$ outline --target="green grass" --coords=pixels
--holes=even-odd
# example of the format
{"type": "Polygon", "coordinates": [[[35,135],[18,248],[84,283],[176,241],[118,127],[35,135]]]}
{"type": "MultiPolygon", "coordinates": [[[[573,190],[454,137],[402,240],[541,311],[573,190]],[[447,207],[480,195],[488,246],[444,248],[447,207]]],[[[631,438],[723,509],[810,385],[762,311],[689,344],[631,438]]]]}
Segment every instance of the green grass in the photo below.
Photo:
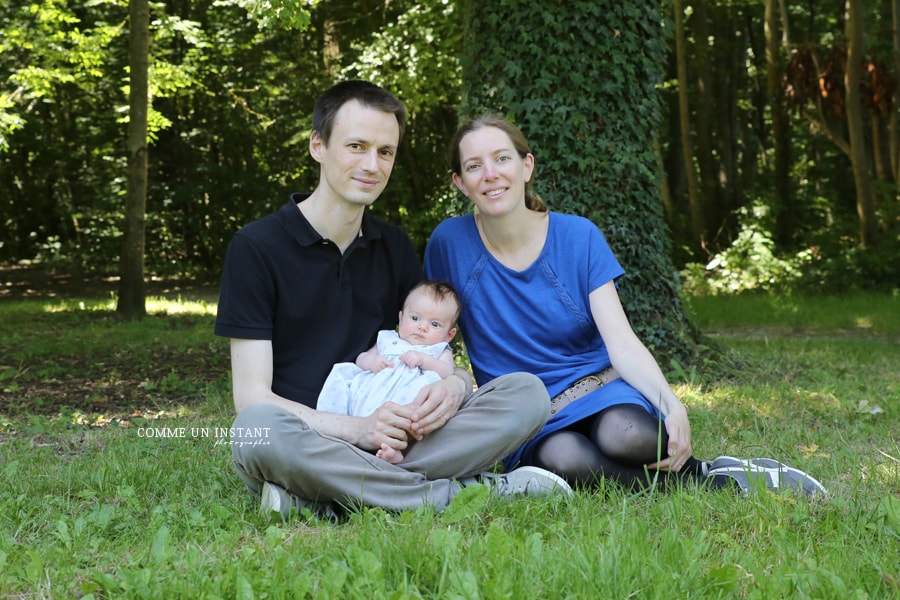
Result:
{"type": "Polygon", "coordinates": [[[853,293],[843,296],[776,296],[761,294],[752,294],[724,297],[708,296],[687,298],[686,302],[696,319],[697,324],[705,330],[761,328],[789,332],[814,331],[818,333],[831,333],[874,334],[893,337],[896,341],[900,335],[900,295],[853,293]]]}
{"type": "Polygon", "coordinates": [[[813,473],[832,493],[820,501],[768,493],[745,498],[691,489],[633,495],[611,487],[579,493],[572,499],[498,501],[471,487],[442,515],[426,509],[396,514],[376,509],[361,510],[338,527],[303,517],[285,524],[266,522],[234,474],[227,445],[215,429],[229,426],[232,412],[227,381],[227,344],[212,338],[212,309],[207,305],[161,304],[157,315],[139,324],[117,322],[106,303],[0,302],[0,423],[0,598],[665,598],[900,598],[900,442],[898,438],[900,351],[896,298],[858,296],[853,299],[694,298],[689,304],[697,322],[725,348],[740,367],[719,380],[702,380],[694,374],[675,384],[692,417],[694,448],[700,458],[721,454],[774,456],[813,473]],[[75,409],[42,388],[56,384],[82,385],[81,380],[104,380],[109,390],[142,381],[141,393],[112,404],[113,419],[91,404],[75,409]],[[29,415],[21,399],[44,395],[46,405],[29,415]],[[147,430],[183,428],[185,437],[148,437],[147,430]]]}

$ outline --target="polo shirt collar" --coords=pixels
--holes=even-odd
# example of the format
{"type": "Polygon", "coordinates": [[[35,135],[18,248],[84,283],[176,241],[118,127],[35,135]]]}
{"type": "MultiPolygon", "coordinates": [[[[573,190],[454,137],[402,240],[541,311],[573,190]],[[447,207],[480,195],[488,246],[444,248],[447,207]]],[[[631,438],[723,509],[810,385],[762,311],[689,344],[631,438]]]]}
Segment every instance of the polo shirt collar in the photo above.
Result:
{"type": "MultiPolygon", "coordinates": [[[[303,246],[311,246],[321,241],[323,238],[312,226],[300,210],[297,205],[311,195],[311,193],[293,193],[290,197],[290,201],[282,207],[280,211],[283,222],[296,241],[303,246]]],[[[382,231],[378,220],[371,216],[368,210],[363,213],[362,228],[362,237],[366,242],[382,238],[382,231]]]]}

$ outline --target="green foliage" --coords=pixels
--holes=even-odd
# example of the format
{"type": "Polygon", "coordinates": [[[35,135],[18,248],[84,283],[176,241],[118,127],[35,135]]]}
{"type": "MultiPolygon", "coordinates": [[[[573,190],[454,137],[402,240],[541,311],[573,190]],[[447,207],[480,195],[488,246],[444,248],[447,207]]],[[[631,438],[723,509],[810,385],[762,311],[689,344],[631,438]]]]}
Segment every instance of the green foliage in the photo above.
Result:
{"type": "Polygon", "coordinates": [[[771,293],[785,293],[809,291],[840,294],[856,290],[897,291],[900,279],[900,243],[892,243],[887,236],[879,246],[866,248],[859,246],[851,235],[839,236],[840,231],[830,227],[822,235],[832,238],[821,244],[802,249],[785,258],[780,257],[771,233],[771,221],[768,207],[760,202],[739,210],[739,233],[729,247],[714,255],[707,264],[688,263],[681,274],[684,292],[697,295],[732,294],[755,291],[771,293]]]}
{"type": "Polygon", "coordinates": [[[705,266],[698,263],[689,263],[682,272],[683,290],[689,294],[737,293],[750,290],[774,291],[787,289],[799,279],[800,271],[796,263],[809,258],[809,252],[803,253],[793,261],[780,259],[775,254],[775,244],[771,236],[771,229],[766,223],[770,210],[761,202],[753,206],[741,209],[740,228],[738,235],[730,247],[716,254],[705,266]]]}
{"type": "MultiPolygon", "coordinates": [[[[676,110],[668,103],[662,117],[654,89],[663,79],[671,28],[654,4],[596,2],[550,3],[393,0],[166,0],[152,3],[152,92],[146,268],[150,274],[199,273],[217,277],[230,235],[242,225],[279,207],[292,191],[312,190],[319,172],[306,149],[313,100],[339,77],[367,77],[390,88],[409,105],[410,125],[389,187],[372,211],[406,228],[421,249],[436,222],[467,207],[449,183],[444,156],[464,97],[467,112],[486,109],[507,113],[521,125],[538,153],[537,187],[553,209],[587,215],[601,226],[629,273],[620,291],[645,340],[660,348],[691,333],[679,320],[678,302],[649,301],[673,295],[672,269],[667,263],[671,245],[658,217],[658,175],[652,153],[652,138],[658,137],[674,206],[675,248],[687,247],[676,110]],[[485,68],[468,69],[466,93],[461,92],[461,59],[485,68]],[[646,323],[676,323],[670,333],[646,323]],[[470,21],[473,35],[462,40],[470,21]]],[[[127,0],[43,0],[23,3],[0,0],[0,161],[0,261],[37,260],[68,271],[113,274],[118,264],[125,179],[128,5],[127,0]]],[[[800,286],[890,288],[897,280],[897,205],[895,184],[879,185],[876,217],[882,234],[879,248],[857,249],[853,182],[846,157],[798,115],[791,115],[791,207],[775,207],[792,215],[791,227],[771,234],[773,225],[760,221],[758,234],[775,240],[772,255],[801,269],[800,286]]],[[[696,12],[686,23],[693,53],[705,40],[713,40],[714,148],[722,182],[710,212],[724,221],[710,251],[727,253],[742,231],[738,209],[754,198],[772,196],[770,124],[764,77],[761,4],[717,4],[703,35],[696,12]]],[[[831,46],[843,35],[840,7],[792,6],[793,39],[831,46]]],[[[885,11],[872,6],[867,17],[873,57],[889,55],[885,11]]]]}
{"type": "MultiPolygon", "coordinates": [[[[447,215],[444,147],[455,125],[459,79],[457,58],[462,38],[453,3],[398,1],[376,9],[325,1],[171,0],[152,4],[150,144],[146,268],[151,274],[202,273],[216,277],[233,231],[282,205],[292,191],[310,191],[317,182],[318,167],[306,151],[313,100],[339,77],[367,77],[394,89],[410,107],[410,124],[389,189],[373,210],[382,217],[405,226],[421,249],[434,226],[447,215]],[[330,44],[340,49],[334,65],[323,65],[323,48],[330,44]]],[[[58,0],[19,9],[0,2],[0,74],[21,86],[12,94],[0,94],[0,140],[14,150],[0,155],[0,223],[7,233],[0,242],[0,260],[34,259],[72,271],[114,273],[121,242],[121,207],[125,192],[124,124],[127,120],[127,1],[88,3],[58,0]]]]}
{"type": "Polygon", "coordinates": [[[0,221],[5,229],[0,255],[33,256],[35,246],[50,248],[58,242],[60,248],[78,243],[81,212],[113,200],[124,168],[113,154],[120,137],[112,107],[119,103],[119,75],[127,62],[124,46],[110,42],[121,36],[127,11],[126,3],[98,2],[88,11],[78,11],[63,1],[49,1],[21,6],[1,5],[3,33],[0,37],[0,73],[15,89],[5,100],[2,121],[14,124],[1,134],[12,151],[0,154],[0,221]]]}
{"type": "Polygon", "coordinates": [[[369,37],[359,39],[352,44],[359,56],[342,71],[346,77],[366,79],[377,83],[394,92],[406,105],[408,112],[407,131],[389,187],[372,209],[375,214],[391,222],[401,224],[422,252],[431,232],[437,224],[451,214],[454,206],[446,158],[446,146],[456,127],[461,68],[458,56],[462,51],[462,36],[461,17],[455,2],[441,0],[426,3],[414,2],[391,3],[391,9],[397,13],[369,37]]]}
{"type": "Polygon", "coordinates": [[[663,219],[659,194],[659,175],[653,145],[660,118],[659,96],[656,87],[662,80],[667,57],[662,18],[658,2],[581,1],[564,3],[470,3],[464,67],[464,113],[499,112],[511,118],[524,132],[536,157],[535,188],[552,210],[583,215],[598,223],[626,271],[619,290],[634,327],[647,344],[660,353],[688,362],[695,333],[681,309],[670,252],[670,235],[663,219]]]}
{"type": "Polygon", "coordinates": [[[809,250],[810,260],[802,268],[802,272],[798,285],[799,289],[826,291],[834,293],[856,290],[868,290],[897,292],[900,288],[900,237],[891,238],[886,235],[881,243],[874,247],[860,247],[854,238],[844,237],[831,244],[809,250]]]}
{"type": "Polygon", "coordinates": [[[247,10],[250,16],[256,20],[260,28],[276,27],[289,30],[304,30],[309,27],[311,20],[309,9],[320,0],[219,0],[215,5],[224,6],[238,6],[247,10]]]}

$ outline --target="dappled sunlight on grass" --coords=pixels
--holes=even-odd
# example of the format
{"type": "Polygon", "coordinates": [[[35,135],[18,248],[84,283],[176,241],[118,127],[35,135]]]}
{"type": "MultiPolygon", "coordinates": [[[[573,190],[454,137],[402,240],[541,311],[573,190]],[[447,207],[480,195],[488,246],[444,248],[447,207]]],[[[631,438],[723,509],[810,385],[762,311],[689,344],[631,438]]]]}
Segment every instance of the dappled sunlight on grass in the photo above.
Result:
{"type": "MultiPolygon", "coordinates": [[[[146,298],[145,306],[148,314],[157,316],[174,315],[216,315],[217,303],[198,300],[188,300],[181,298],[172,299],[156,296],[146,298]]],[[[117,308],[117,298],[113,295],[108,299],[98,300],[58,299],[50,301],[19,303],[23,305],[30,304],[37,306],[36,310],[47,313],[78,312],[115,312],[117,308]]]]}
{"type": "Polygon", "coordinates": [[[860,317],[856,318],[855,323],[857,328],[864,329],[873,329],[873,322],[871,317],[865,316],[867,317],[860,317]]]}
{"type": "Polygon", "coordinates": [[[50,302],[45,302],[41,303],[42,311],[46,313],[81,312],[87,311],[100,312],[115,311],[116,307],[116,301],[114,298],[107,300],[93,300],[89,301],[81,300],[57,300],[50,302]]]}
{"type": "Polygon", "coordinates": [[[208,315],[215,316],[218,304],[212,302],[187,300],[180,298],[174,300],[160,297],[151,297],[147,299],[146,307],[148,313],[158,315],[178,315],[182,314],[201,315],[208,315]]]}

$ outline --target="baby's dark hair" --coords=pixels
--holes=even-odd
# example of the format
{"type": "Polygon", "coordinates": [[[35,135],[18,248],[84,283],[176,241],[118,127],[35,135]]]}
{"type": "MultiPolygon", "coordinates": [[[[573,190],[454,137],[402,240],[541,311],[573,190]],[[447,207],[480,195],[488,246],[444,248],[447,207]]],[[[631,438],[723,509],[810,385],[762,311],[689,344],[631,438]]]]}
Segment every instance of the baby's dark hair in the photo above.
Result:
{"type": "Polygon", "coordinates": [[[424,289],[430,293],[432,297],[439,301],[443,301],[449,299],[454,301],[456,305],[456,309],[453,319],[453,325],[455,326],[459,319],[461,312],[461,300],[457,292],[451,284],[442,280],[425,279],[420,282],[410,290],[410,293],[418,289],[424,289]]]}

